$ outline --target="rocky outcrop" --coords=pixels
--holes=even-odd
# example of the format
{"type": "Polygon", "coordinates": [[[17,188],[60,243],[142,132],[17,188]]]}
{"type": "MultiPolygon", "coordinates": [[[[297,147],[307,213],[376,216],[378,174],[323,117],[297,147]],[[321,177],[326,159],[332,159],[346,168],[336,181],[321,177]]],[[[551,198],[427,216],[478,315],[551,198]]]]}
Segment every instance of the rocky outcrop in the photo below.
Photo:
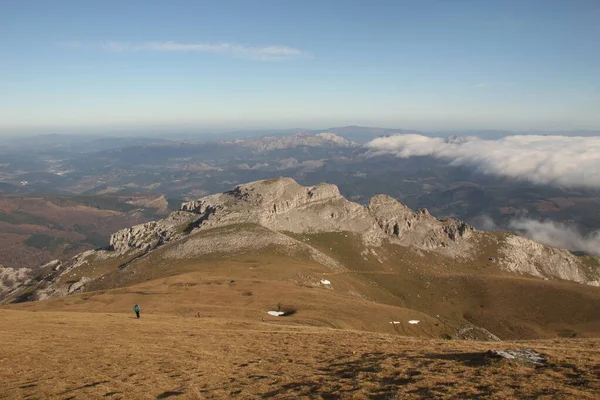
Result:
{"type": "Polygon", "coordinates": [[[488,358],[497,358],[506,360],[523,365],[536,366],[542,366],[548,364],[548,356],[537,352],[531,349],[523,348],[518,349],[500,350],[490,350],[484,354],[488,358]]]}
{"type": "Polygon", "coordinates": [[[358,146],[359,145],[355,142],[350,141],[342,137],[330,132],[323,132],[318,134],[317,133],[316,137],[328,142],[334,143],[341,146],[350,147],[358,146]]]}
{"type": "Polygon", "coordinates": [[[78,268],[88,266],[96,262],[116,255],[116,253],[103,250],[88,250],[69,259],[61,261],[55,259],[41,268],[46,271],[45,275],[39,277],[34,294],[31,299],[42,300],[82,292],[85,288],[85,284],[94,280],[85,276],[77,276],[78,268]]]}
{"type": "Polygon", "coordinates": [[[143,224],[137,225],[133,227],[121,230],[111,235],[110,242],[110,248],[118,254],[122,254],[134,249],[137,250],[148,251],[153,249],[160,245],[184,234],[187,227],[201,218],[197,213],[183,212],[173,212],[167,218],[143,224]]]}
{"type": "Polygon", "coordinates": [[[566,249],[560,249],[548,247],[529,239],[514,235],[508,235],[504,240],[499,252],[501,256],[499,260],[500,267],[505,270],[514,273],[531,275],[546,279],[559,279],[600,286],[600,269],[587,269],[583,267],[583,262],[581,258],[574,255],[566,249]]]}
{"type": "Polygon", "coordinates": [[[113,235],[110,242],[113,249],[120,254],[134,249],[148,251],[181,235],[184,224],[188,232],[203,230],[237,224],[258,224],[278,232],[308,233],[348,231],[360,234],[365,244],[378,246],[386,239],[400,244],[426,250],[436,250],[450,248],[461,242],[463,247],[456,249],[456,254],[468,251],[467,241],[473,229],[464,222],[456,220],[439,221],[425,210],[414,212],[391,197],[382,195],[374,197],[368,208],[347,200],[341,195],[337,186],[324,183],[306,188],[289,177],[242,184],[227,192],[207,196],[198,200],[182,203],[180,211],[161,221],[144,224],[120,231],[113,235]]]}
{"type": "Polygon", "coordinates": [[[24,285],[30,282],[32,274],[32,270],[28,268],[15,268],[5,267],[0,264],[0,300],[9,294],[15,289],[21,285],[24,285]]]}
{"type": "Polygon", "coordinates": [[[308,187],[301,186],[291,178],[282,178],[239,185],[231,191],[206,197],[197,201],[182,203],[181,210],[205,214],[205,219],[199,229],[203,229],[241,223],[256,223],[277,231],[286,231],[298,233],[344,231],[364,233],[370,230],[374,222],[367,209],[360,205],[346,200],[335,185],[324,184],[308,187]]]}
{"type": "MultiPolygon", "coordinates": [[[[451,257],[457,257],[468,260],[477,246],[478,237],[486,233],[474,234],[474,229],[464,222],[456,219],[437,220],[424,209],[415,212],[388,195],[378,195],[372,198],[367,208],[346,200],[335,185],[323,184],[304,187],[289,177],[242,184],[227,192],[208,196],[181,204],[181,211],[175,212],[165,219],[120,231],[111,237],[111,244],[116,253],[121,254],[132,250],[149,251],[165,242],[174,240],[188,233],[238,224],[257,224],[277,232],[308,233],[348,231],[359,234],[366,246],[378,246],[387,241],[419,250],[435,251],[451,257]]],[[[549,248],[540,244],[518,236],[510,235],[503,241],[498,254],[498,265],[506,271],[552,279],[561,279],[595,285],[600,281],[600,268],[586,271],[580,259],[565,250],[549,248]]]]}
{"type": "Polygon", "coordinates": [[[429,214],[425,208],[415,212],[388,195],[377,195],[371,199],[368,208],[378,225],[387,235],[397,238],[401,244],[427,250],[434,250],[440,248],[446,248],[461,243],[465,245],[475,229],[462,221],[454,219],[439,220],[429,214]]]}
{"type": "Polygon", "coordinates": [[[470,323],[467,324],[459,328],[455,329],[455,333],[451,338],[461,340],[482,341],[500,341],[501,339],[497,336],[485,329],[477,326],[470,323]]]}

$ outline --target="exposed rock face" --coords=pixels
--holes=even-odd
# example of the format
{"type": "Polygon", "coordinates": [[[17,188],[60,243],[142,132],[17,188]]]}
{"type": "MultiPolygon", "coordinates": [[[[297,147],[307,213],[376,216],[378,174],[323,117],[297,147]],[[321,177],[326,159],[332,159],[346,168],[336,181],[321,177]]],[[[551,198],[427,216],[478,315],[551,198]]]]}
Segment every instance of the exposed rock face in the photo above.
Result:
{"type": "MultiPolygon", "coordinates": [[[[72,271],[77,271],[78,267],[86,266],[95,261],[107,258],[109,255],[116,255],[102,250],[89,250],[75,256],[70,259],[59,262],[55,260],[47,264],[43,268],[48,267],[52,270],[58,272],[54,278],[59,278],[63,276],[68,276],[72,278],[70,275],[72,271]]],[[[85,284],[93,280],[84,276],[79,276],[77,281],[67,280],[63,282],[59,279],[52,279],[48,284],[36,291],[36,296],[37,300],[43,300],[54,297],[63,296],[70,294],[78,293],[84,290],[85,284]]],[[[52,271],[42,280],[45,281],[52,276],[52,271]]]]}
{"type": "Polygon", "coordinates": [[[527,365],[534,366],[541,366],[547,364],[548,358],[545,354],[538,353],[531,349],[521,348],[523,349],[497,350],[491,350],[485,353],[486,356],[492,358],[500,358],[508,360],[514,362],[527,365]]]}
{"type": "Polygon", "coordinates": [[[327,141],[338,144],[338,145],[348,147],[357,146],[358,144],[354,142],[348,140],[342,137],[330,132],[323,132],[316,135],[316,136],[326,141],[327,141]]]}
{"type": "Polygon", "coordinates": [[[184,234],[184,230],[190,224],[198,220],[200,216],[196,214],[185,212],[173,212],[166,218],[158,221],[154,221],[118,231],[111,236],[110,241],[110,246],[116,253],[121,254],[133,249],[148,251],[164,243],[184,234]]]}
{"type": "Polygon", "coordinates": [[[133,249],[148,250],[177,237],[184,225],[200,230],[246,223],[259,224],[275,231],[286,231],[296,233],[309,233],[346,231],[359,233],[366,244],[378,246],[385,240],[391,240],[403,245],[412,246],[426,250],[435,250],[453,247],[461,241],[463,246],[455,252],[465,252],[469,249],[467,240],[474,229],[464,222],[456,220],[439,221],[425,210],[414,212],[391,197],[383,195],[374,197],[368,208],[347,200],[341,195],[336,185],[322,184],[309,187],[302,186],[289,177],[242,184],[227,192],[208,196],[198,200],[182,203],[180,213],[173,213],[168,219],[136,226],[118,232],[111,237],[111,247],[120,254],[133,249]]]}
{"type": "Polygon", "coordinates": [[[43,266],[42,265],[42,269],[49,268],[56,270],[59,270],[61,267],[61,261],[57,259],[49,262],[43,266]]]}
{"type": "Polygon", "coordinates": [[[6,295],[16,288],[23,284],[27,284],[31,278],[31,269],[27,268],[15,268],[5,267],[0,264],[0,300],[6,295]]]}
{"type": "Polygon", "coordinates": [[[347,231],[363,233],[369,231],[374,222],[367,209],[342,197],[336,185],[322,184],[311,187],[303,187],[290,178],[282,178],[239,185],[231,191],[206,197],[197,201],[182,203],[181,210],[206,214],[206,219],[199,228],[203,229],[239,223],[256,223],[277,231],[286,231],[298,233],[315,232],[347,231]]]}
{"type": "Polygon", "coordinates": [[[447,247],[470,238],[474,229],[463,221],[452,219],[441,221],[430,215],[426,209],[415,212],[388,195],[377,195],[371,199],[368,209],[375,219],[380,228],[388,235],[398,238],[402,244],[413,246],[423,249],[431,250],[442,247],[447,247]]]}
{"type": "Polygon", "coordinates": [[[470,323],[469,323],[464,326],[455,330],[455,334],[451,338],[462,340],[487,341],[500,341],[501,339],[487,330],[481,327],[476,326],[470,323]]]}
{"type": "Polygon", "coordinates": [[[586,272],[582,265],[582,261],[567,250],[547,247],[541,244],[520,236],[510,235],[506,237],[500,252],[503,257],[500,260],[500,266],[504,269],[513,273],[526,274],[548,279],[560,279],[600,286],[600,270],[586,272]]]}
{"type": "Polygon", "coordinates": [[[77,293],[83,290],[85,284],[93,280],[87,277],[82,277],[80,280],[70,285],[68,289],[68,294],[72,294],[77,293]]]}

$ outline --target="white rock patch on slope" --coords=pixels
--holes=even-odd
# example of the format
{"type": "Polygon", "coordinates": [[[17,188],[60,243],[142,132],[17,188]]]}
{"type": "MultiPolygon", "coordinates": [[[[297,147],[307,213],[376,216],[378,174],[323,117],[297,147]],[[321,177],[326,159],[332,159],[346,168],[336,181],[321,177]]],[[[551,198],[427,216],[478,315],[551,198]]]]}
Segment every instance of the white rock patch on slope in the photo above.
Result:
{"type": "Polygon", "coordinates": [[[20,285],[23,284],[27,284],[30,280],[31,273],[31,269],[25,268],[15,268],[5,267],[0,264],[0,298],[5,294],[9,293],[20,285]]]}
{"type": "Polygon", "coordinates": [[[550,248],[526,238],[513,235],[508,235],[499,251],[502,256],[499,261],[499,265],[505,270],[511,272],[521,274],[526,274],[548,279],[560,279],[595,285],[599,278],[600,271],[596,271],[596,276],[586,276],[583,271],[582,266],[582,261],[565,249],[550,248]]]}

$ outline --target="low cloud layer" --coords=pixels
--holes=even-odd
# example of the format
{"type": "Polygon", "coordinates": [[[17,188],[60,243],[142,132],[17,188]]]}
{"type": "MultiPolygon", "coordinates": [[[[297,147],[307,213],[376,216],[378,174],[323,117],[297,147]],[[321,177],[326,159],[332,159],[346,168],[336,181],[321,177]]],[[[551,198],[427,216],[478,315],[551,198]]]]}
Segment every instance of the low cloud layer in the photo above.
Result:
{"type": "Polygon", "coordinates": [[[584,235],[575,228],[566,224],[550,221],[540,221],[529,219],[518,219],[510,222],[509,227],[514,230],[522,232],[524,236],[541,243],[552,247],[565,248],[572,251],[580,251],[594,255],[600,255],[600,231],[594,232],[588,235],[584,235]]]}
{"type": "Polygon", "coordinates": [[[310,54],[298,49],[287,46],[249,46],[233,43],[185,43],[170,41],[158,41],[152,42],[132,43],[116,41],[109,41],[96,44],[73,42],[63,43],[63,46],[75,49],[99,49],[104,51],[120,53],[127,52],[194,52],[226,54],[250,59],[270,61],[287,60],[310,57],[310,54]]]}
{"type": "Polygon", "coordinates": [[[600,137],[580,137],[525,135],[509,136],[496,140],[486,140],[475,138],[462,139],[458,138],[451,139],[435,138],[414,134],[383,137],[378,138],[366,144],[372,155],[390,154],[403,158],[418,156],[429,156],[448,160],[452,166],[470,166],[483,173],[524,180],[539,184],[546,184],[564,187],[581,187],[600,189],[600,137]]]}

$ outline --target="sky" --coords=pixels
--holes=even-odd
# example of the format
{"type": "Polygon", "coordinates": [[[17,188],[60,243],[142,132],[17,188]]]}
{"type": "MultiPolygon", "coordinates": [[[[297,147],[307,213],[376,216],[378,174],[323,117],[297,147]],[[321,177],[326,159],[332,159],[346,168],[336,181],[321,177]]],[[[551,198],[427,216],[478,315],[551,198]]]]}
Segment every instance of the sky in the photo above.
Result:
{"type": "Polygon", "coordinates": [[[596,0],[304,0],[134,1],[22,0],[0,2],[0,134],[77,130],[98,132],[116,127],[139,129],[188,127],[217,129],[323,127],[350,125],[363,125],[425,130],[483,129],[554,130],[600,130],[600,1],[596,0]]]}

